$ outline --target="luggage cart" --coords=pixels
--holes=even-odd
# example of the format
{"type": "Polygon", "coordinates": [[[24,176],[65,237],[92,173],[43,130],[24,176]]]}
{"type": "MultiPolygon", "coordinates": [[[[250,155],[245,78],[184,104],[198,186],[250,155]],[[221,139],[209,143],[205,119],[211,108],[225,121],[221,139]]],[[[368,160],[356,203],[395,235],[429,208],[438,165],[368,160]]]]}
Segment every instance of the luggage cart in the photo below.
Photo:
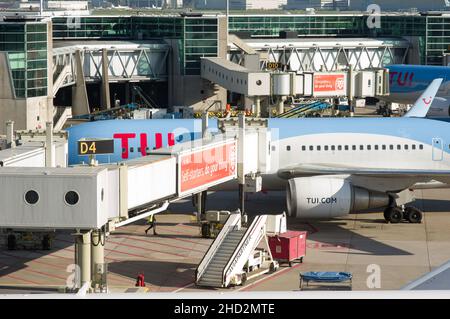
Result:
{"type": "Polygon", "coordinates": [[[288,231],[274,236],[268,236],[269,244],[270,248],[273,258],[279,262],[279,263],[284,262],[288,263],[291,268],[294,261],[299,261],[301,264],[306,254],[306,243],[307,231],[288,231]]]}
{"type": "Polygon", "coordinates": [[[341,283],[346,282],[349,284],[349,288],[352,289],[352,274],[347,272],[306,272],[304,273],[300,273],[300,283],[299,287],[301,291],[303,288],[303,284],[305,281],[308,287],[310,282],[325,283],[341,283]]]}

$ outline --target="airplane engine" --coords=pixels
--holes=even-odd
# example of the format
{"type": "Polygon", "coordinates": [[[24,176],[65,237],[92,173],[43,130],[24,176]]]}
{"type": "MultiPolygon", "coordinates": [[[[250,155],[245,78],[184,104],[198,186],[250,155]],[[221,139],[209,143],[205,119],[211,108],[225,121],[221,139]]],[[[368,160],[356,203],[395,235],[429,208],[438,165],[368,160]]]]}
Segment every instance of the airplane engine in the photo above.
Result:
{"type": "Polygon", "coordinates": [[[346,215],[352,212],[360,210],[385,207],[389,205],[389,196],[385,193],[369,190],[354,186],[350,182],[340,178],[324,177],[301,177],[288,180],[287,195],[286,197],[287,201],[288,215],[299,218],[308,218],[323,219],[346,215]]]}

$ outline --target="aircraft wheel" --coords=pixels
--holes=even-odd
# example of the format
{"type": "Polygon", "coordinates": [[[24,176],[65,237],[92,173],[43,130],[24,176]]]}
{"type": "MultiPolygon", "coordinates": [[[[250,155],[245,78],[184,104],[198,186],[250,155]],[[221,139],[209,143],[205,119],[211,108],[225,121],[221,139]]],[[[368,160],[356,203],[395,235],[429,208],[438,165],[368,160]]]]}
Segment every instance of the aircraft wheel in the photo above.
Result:
{"type": "Polygon", "coordinates": [[[421,223],[422,217],[423,216],[422,212],[418,209],[414,207],[408,207],[404,210],[407,212],[408,217],[408,221],[411,223],[421,223]]]}
{"type": "Polygon", "coordinates": [[[7,240],[7,244],[8,250],[15,250],[16,248],[17,243],[16,242],[16,236],[12,234],[10,234],[9,236],[8,234],[7,240]]]}
{"type": "Polygon", "coordinates": [[[211,234],[210,233],[210,225],[206,223],[203,223],[201,226],[201,234],[203,238],[209,238],[211,234]]]}
{"type": "Polygon", "coordinates": [[[386,221],[387,222],[391,221],[389,220],[390,210],[393,208],[389,207],[385,209],[383,213],[384,218],[386,221]]]}
{"type": "Polygon", "coordinates": [[[247,275],[248,274],[244,273],[242,275],[241,281],[241,285],[244,286],[247,281],[247,275]]]}
{"type": "Polygon", "coordinates": [[[402,210],[398,207],[389,208],[389,210],[387,213],[389,223],[399,223],[403,218],[403,214],[402,210]]]}

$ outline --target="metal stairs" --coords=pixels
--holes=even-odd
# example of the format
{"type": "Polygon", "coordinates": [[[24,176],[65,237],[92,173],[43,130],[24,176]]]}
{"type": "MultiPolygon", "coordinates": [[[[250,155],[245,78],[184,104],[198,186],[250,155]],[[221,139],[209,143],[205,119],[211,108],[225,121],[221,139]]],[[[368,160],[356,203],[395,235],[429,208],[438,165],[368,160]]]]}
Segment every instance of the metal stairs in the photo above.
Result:
{"type": "Polygon", "coordinates": [[[226,222],[200,263],[196,271],[196,285],[201,286],[214,287],[218,288],[241,284],[246,281],[246,272],[244,268],[250,257],[261,242],[265,242],[268,253],[270,257],[269,259],[273,261],[267,241],[266,232],[266,227],[267,215],[262,215],[256,216],[248,227],[242,227],[241,212],[230,214],[226,222]]]}
{"type": "Polygon", "coordinates": [[[223,272],[225,267],[232,256],[241,240],[246,232],[247,228],[242,228],[239,230],[230,231],[224,239],[214,255],[200,279],[196,284],[200,286],[219,287],[223,287],[223,272]]]}

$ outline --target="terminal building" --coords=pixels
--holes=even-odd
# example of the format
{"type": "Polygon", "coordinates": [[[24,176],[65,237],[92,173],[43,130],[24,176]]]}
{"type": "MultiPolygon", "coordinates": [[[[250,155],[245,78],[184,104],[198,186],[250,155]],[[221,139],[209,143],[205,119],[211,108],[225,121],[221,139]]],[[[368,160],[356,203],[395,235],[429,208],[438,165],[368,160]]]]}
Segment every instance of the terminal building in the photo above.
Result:
{"type": "MultiPolygon", "coordinates": [[[[201,77],[201,57],[217,57],[239,62],[239,53],[246,50],[265,52],[268,61],[284,63],[291,71],[332,70],[351,63],[355,68],[380,67],[395,63],[441,65],[450,40],[450,14],[438,13],[387,13],[380,16],[380,28],[368,27],[368,14],[341,13],[337,14],[277,14],[231,15],[227,18],[224,14],[188,14],[120,16],[83,16],[73,15],[48,17],[5,15],[0,19],[0,119],[15,121],[16,129],[33,129],[45,127],[45,121],[57,121],[64,109],[72,107],[72,114],[82,114],[97,109],[110,108],[118,100],[122,105],[133,101],[143,91],[155,107],[172,109],[178,106],[188,106],[201,111],[214,104],[225,106],[227,95],[226,90],[201,77]]],[[[4,132],[4,123],[0,123],[0,132],[4,132]]]]}

